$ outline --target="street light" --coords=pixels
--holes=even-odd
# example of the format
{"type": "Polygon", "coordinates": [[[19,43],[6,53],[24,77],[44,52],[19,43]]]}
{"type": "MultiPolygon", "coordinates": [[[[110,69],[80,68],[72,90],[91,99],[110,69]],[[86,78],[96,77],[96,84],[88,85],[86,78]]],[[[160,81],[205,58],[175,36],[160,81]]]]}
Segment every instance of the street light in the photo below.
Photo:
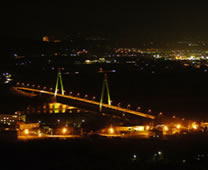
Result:
{"type": "Polygon", "coordinates": [[[147,130],[151,129],[150,128],[150,126],[148,125],[144,128],[147,130]]]}
{"type": "Polygon", "coordinates": [[[129,103],[127,106],[127,108],[128,110],[131,106],[129,103]]]}
{"type": "Polygon", "coordinates": [[[182,128],[181,127],[181,125],[179,124],[175,127],[178,129],[182,128]]]}
{"type": "Polygon", "coordinates": [[[137,111],[141,110],[141,107],[138,106],[136,110],[137,111]]]}
{"type": "Polygon", "coordinates": [[[108,131],[111,135],[112,134],[114,133],[114,129],[113,128],[109,128],[108,131]]]}
{"type": "Polygon", "coordinates": [[[196,122],[193,122],[192,124],[192,128],[195,130],[199,129],[198,128],[198,124],[197,126],[196,122]]]}
{"type": "Polygon", "coordinates": [[[166,126],[164,126],[163,129],[164,131],[168,131],[170,129],[166,126]]]}
{"type": "Polygon", "coordinates": [[[67,128],[63,128],[62,131],[63,135],[64,134],[67,132],[67,128]]]}
{"type": "Polygon", "coordinates": [[[97,97],[93,96],[92,100],[95,100],[96,98],[97,97]]]}
{"type": "Polygon", "coordinates": [[[28,135],[29,134],[29,130],[27,129],[25,129],[24,132],[25,135],[28,135]]]}

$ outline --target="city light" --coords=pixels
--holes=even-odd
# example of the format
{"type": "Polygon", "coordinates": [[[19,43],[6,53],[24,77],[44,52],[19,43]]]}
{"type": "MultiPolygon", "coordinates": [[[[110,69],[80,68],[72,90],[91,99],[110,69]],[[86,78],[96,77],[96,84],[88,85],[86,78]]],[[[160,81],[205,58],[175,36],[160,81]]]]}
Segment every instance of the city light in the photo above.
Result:
{"type": "Polygon", "coordinates": [[[139,126],[134,129],[137,131],[144,131],[144,126],[139,126]]]}
{"type": "Polygon", "coordinates": [[[164,131],[168,131],[169,130],[168,126],[164,126],[163,129],[164,131]]]}
{"type": "Polygon", "coordinates": [[[175,127],[178,129],[182,128],[181,127],[181,125],[179,124],[175,127]]]}
{"type": "Polygon", "coordinates": [[[199,129],[198,128],[198,126],[195,122],[193,123],[192,124],[192,128],[195,130],[199,129]]]}
{"type": "Polygon", "coordinates": [[[63,128],[62,131],[63,135],[64,134],[67,132],[67,128],[63,128]]]}
{"type": "Polygon", "coordinates": [[[114,133],[114,129],[113,128],[109,128],[108,130],[110,134],[113,134],[114,133]]]}
{"type": "Polygon", "coordinates": [[[25,135],[28,135],[29,134],[29,130],[27,129],[25,129],[24,132],[25,135]]]}
{"type": "Polygon", "coordinates": [[[146,130],[150,130],[150,126],[146,126],[146,130]]]}

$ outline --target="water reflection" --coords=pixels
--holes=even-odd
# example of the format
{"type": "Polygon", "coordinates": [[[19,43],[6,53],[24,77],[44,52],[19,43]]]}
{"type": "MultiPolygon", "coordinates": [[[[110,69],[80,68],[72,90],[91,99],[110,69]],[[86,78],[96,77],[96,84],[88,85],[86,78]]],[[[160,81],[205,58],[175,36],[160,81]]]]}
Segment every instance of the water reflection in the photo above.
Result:
{"type": "Polygon", "coordinates": [[[76,107],[54,102],[56,103],[46,103],[42,105],[37,106],[31,105],[29,105],[27,106],[25,111],[22,111],[26,113],[24,114],[37,113],[48,113],[52,114],[61,113],[71,113],[76,110],[77,113],[77,109],[76,107]]]}

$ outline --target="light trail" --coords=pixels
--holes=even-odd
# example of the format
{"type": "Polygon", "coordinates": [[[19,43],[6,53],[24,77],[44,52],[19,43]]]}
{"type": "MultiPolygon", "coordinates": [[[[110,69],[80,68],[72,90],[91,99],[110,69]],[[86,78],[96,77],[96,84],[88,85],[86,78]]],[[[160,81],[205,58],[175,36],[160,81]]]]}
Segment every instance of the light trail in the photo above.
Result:
{"type": "MultiPolygon", "coordinates": [[[[138,116],[139,116],[151,119],[155,119],[155,116],[148,114],[143,113],[136,111],[124,108],[123,108],[116,106],[105,104],[102,105],[104,106],[102,107],[107,108],[123,112],[138,116]]],[[[100,103],[99,102],[86,99],[78,97],[71,96],[67,95],[57,94],[58,97],[68,98],[69,99],[78,101],[91,104],[95,105],[100,106],[100,103]]],[[[42,93],[54,96],[54,92],[47,91],[35,89],[22,87],[14,87],[18,90],[24,90],[34,92],[42,93]]]]}

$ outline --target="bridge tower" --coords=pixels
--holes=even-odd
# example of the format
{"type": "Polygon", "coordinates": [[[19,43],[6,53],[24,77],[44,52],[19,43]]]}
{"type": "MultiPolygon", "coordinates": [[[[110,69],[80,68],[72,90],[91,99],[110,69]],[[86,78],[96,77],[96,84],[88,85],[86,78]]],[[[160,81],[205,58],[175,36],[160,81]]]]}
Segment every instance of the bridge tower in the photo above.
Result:
{"type": "Polygon", "coordinates": [[[108,101],[108,105],[111,105],[110,93],[108,83],[107,72],[112,72],[110,71],[103,71],[102,67],[99,72],[104,73],[104,78],[102,86],[101,96],[100,100],[100,104],[99,108],[100,112],[102,111],[103,101],[103,100],[105,89],[106,87],[108,101]]]}
{"type": "Polygon", "coordinates": [[[61,70],[59,69],[58,71],[56,85],[55,90],[54,97],[56,97],[58,90],[58,86],[60,80],[61,89],[62,96],[63,94],[64,96],[64,91],[62,79],[61,70]]]}

